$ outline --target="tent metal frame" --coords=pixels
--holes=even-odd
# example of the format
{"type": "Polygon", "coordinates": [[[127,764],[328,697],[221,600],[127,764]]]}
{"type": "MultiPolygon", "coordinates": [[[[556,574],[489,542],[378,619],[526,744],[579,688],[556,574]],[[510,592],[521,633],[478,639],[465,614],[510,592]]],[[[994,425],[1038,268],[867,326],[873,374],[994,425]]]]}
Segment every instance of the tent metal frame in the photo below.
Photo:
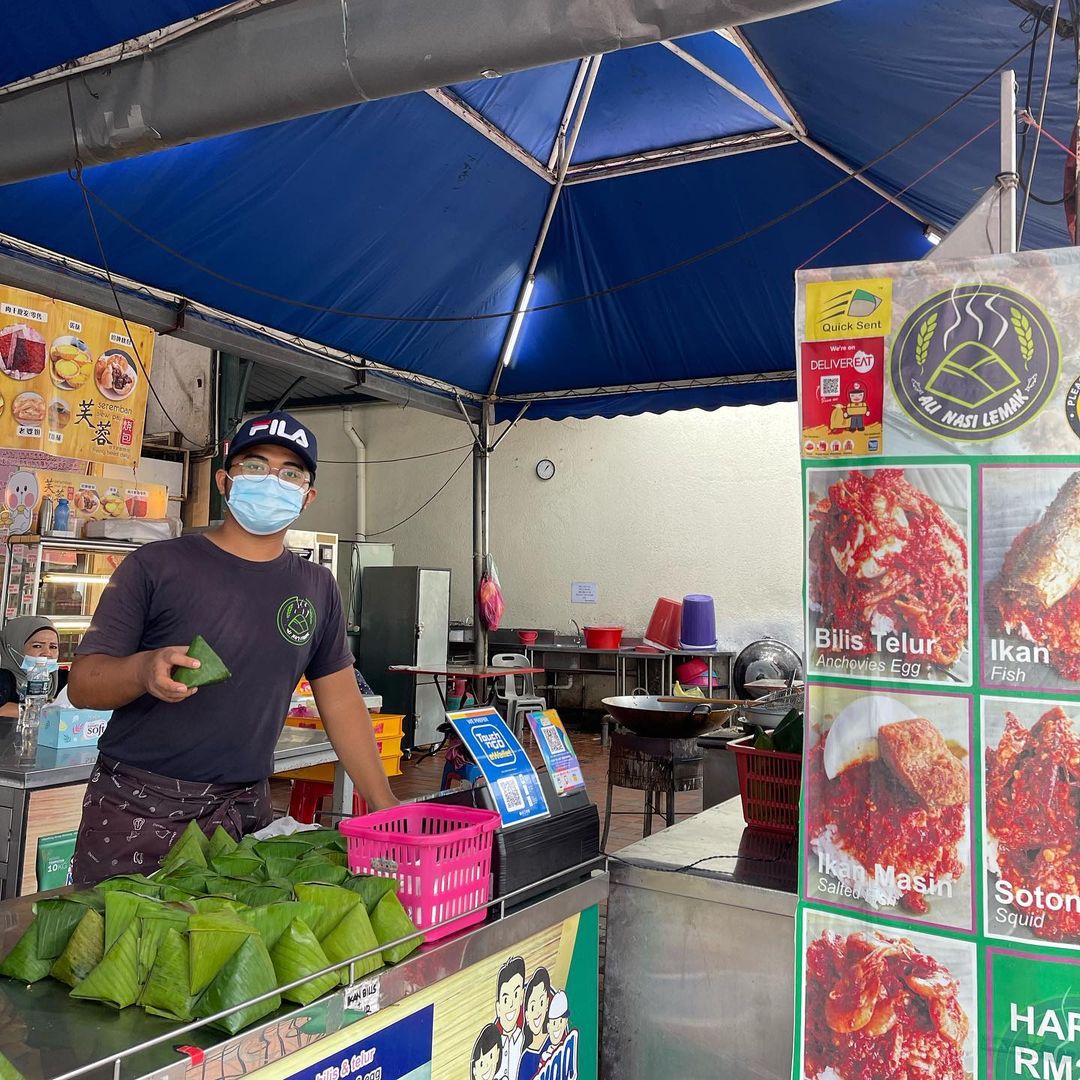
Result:
{"type": "MultiPolygon", "coordinates": [[[[739,49],[791,120],[786,120],[675,42],[660,43],[675,56],[762,117],[760,130],[574,164],[573,157],[601,64],[600,54],[580,60],[547,162],[541,161],[449,87],[427,90],[427,96],[551,187],[545,211],[523,273],[486,394],[474,392],[249,322],[126,279],[114,279],[125,292],[125,314],[164,333],[172,333],[208,347],[245,356],[289,369],[299,378],[314,374],[339,387],[342,398],[352,393],[399,402],[467,421],[473,436],[473,571],[475,635],[478,663],[488,660],[488,636],[479,616],[478,586],[490,559],[490,456],[534,401],[607,397],[638,392],[726,387],[792,380],[793,370],[499,395],[499,385],[515,339],[514,324],[526,317],[526,303],[562,193],[567,186],[796,144],[807,147],[840,171],[925,225],[925,219],[893,194],[815,141],[770,71],[738,29],[715,31],[739,49]],[[518,416],[494,439],[496,403],[520,403],[518,416]]],[[[106,275],[101,270],[0,235],[0,275],[15,284],[104,310],[115,307],[106,275]]],[[[273,0],[240,0],[223,8],[24,81],[0,93],[61,79],[77,68],[85,71],[164,44],[220,18],[247,12],[273,0]]]]}

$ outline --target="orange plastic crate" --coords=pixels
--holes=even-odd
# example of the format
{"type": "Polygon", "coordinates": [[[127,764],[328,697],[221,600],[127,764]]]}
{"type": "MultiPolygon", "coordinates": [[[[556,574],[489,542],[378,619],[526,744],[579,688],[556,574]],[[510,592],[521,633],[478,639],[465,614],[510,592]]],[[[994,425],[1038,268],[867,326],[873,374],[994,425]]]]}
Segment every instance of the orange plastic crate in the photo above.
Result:
{"type": "Polygon", "coordinates": [[[751,828],[791,835],[798,833],[802,776],[802,755],[768,750],[760,750],[753,747],[754,735],[728,742],[728,750],[736,754],[738,776],[744,819],[751,828]]]}

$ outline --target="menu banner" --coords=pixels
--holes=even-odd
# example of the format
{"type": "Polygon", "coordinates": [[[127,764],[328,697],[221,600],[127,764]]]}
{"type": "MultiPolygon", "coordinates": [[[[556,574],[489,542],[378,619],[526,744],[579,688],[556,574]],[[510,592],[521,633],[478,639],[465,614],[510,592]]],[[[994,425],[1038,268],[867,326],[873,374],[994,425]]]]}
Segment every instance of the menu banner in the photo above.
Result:
{"type": "Polygon", "coordinates": [[[159,520],[168,516],[168,493],[165,485],[145,484],[108,477],[81,476],[62,472],[40,471],[36,473],[41,498],[52,498],[54,509],[61,497],[69,502],[71,527],[81,535],[86,522],[91,521],[142,518],[159,520]]]}
{"type": "Polygon", "coordinates": [[[798,274],[796,309],[803,461],[807,683],[797,987],[796,1080],[955,1080],[1080,1076],[1080,790],[1080,251],[1066,249],[966,260],[806,271],[798,274]],[[849,405],[855,380],[864,436],[857,442],[849,405]],[[884,373],[879,400],[873,372],[884,373]]]}
{"type": "Polygon", "coordinates": [[[21,450],[39,450],[57,456],[133,467],[140,456],[155,335],[149,328],[23,290],[0,286],[0,445],[21,450]]]}

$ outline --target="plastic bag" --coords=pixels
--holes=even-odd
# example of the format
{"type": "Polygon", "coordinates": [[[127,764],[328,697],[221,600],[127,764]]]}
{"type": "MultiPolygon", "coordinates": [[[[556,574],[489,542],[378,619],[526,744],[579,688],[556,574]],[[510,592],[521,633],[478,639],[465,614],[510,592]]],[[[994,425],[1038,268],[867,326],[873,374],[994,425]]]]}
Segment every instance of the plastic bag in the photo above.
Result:
{"type": "Polygon", "coordinates": [[[497,571],[493,560],[489,557],[486,567],[482,575],[478,591],[479,616],[488,631],[493,631],[498,629],[504,612],[505,606],[497,571]]]}

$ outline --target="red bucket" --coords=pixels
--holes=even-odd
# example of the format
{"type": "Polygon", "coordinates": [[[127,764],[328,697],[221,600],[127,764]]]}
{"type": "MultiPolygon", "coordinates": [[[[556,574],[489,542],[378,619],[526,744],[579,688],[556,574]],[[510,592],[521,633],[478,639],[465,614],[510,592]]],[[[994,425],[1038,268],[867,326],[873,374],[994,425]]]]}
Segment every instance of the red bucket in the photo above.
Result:
{"type": "Polygon", "coordinates": [[[623,627],[593,627],[585,626],[583,630],[586,647],[593,649],[620,649],[623,627]]]}
{"type": "Polygon", "coordinates": [[[680,636],[682,607],[681,602],[662,597],[657,601],[645,635],[645,643],[664,649],[677,650],[680,644],[680,636]]]}

